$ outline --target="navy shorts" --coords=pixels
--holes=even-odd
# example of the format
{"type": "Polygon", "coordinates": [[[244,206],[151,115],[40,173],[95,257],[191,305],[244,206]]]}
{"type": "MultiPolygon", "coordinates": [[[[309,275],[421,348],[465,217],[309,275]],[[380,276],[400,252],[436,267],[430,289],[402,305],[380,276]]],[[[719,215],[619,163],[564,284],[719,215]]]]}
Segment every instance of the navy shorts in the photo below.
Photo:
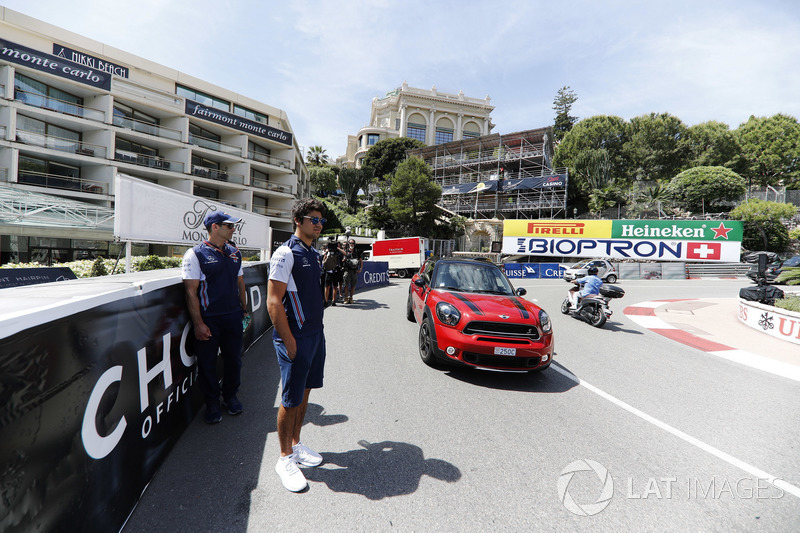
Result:
{"type": "Polygon", "coordinates": [[[318,334],[296,338],[297,352],[294,360],[289,359],[285,345],[281,340],[272,339],[275,349],[280,368],[283,387],[282,398],[282,405],[289,408],[298,406],[302,404],[306,389],[321,388],[323,385],[324,369],[326,350],[324,332],[320,331],[318,334]]]}

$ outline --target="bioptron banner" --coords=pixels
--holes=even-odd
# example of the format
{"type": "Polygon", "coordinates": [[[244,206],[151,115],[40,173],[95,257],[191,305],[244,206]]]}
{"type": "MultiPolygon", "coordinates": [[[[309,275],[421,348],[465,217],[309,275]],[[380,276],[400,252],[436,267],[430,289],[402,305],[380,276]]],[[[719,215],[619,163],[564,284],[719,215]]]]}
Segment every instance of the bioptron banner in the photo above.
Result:
{"type": "Polygon", "coordinates": [[[741,221],[673,220],[505,220],[504,226],[502,253],[513,255],[563,256],[574,257],[604,257],[620,259],[636,259],[664,261],[739,262],[740,258],[743,227],[741,221]]]}
{"type": "Polygon", "coordinates": [[[208,236],[202,224],[205,217],[209,212],[220,210],[242,219],[236,226],[236,231],[232,239],[238,247],[250,249],[270,249],[269,218],[252,212],[235,208],[212,199],[202,198],[117,173],[115,187],[115,201],[114,236],[123,241],[164,243],[192,246],[201,242],[208,236]]]}

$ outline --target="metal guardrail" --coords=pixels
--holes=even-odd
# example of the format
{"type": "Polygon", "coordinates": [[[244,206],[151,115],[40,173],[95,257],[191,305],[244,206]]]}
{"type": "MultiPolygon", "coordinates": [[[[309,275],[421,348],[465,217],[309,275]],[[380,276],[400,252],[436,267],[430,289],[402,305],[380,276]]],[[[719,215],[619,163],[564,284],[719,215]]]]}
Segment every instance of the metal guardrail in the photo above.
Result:
{"type": "Polygon", "coordinates": [[[746,277],[747,273],[753,265],[746,263],[686,263],[686,274],[688,278],[717,277],[746,277]]]}

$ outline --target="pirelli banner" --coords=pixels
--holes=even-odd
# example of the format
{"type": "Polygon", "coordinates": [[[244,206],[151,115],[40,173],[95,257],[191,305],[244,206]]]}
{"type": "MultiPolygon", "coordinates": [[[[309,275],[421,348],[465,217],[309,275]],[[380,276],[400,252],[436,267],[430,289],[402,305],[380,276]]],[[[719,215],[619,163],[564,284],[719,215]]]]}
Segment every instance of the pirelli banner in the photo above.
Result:
{"type": "Polygon", "coordinates": [[[741,221],[673,220],[505,220],[504,226],[502,254],[572,257],[603,257],[619,259],[635,259],[661,261],[739,262],[740,258],[743,227],[741,221]]]}

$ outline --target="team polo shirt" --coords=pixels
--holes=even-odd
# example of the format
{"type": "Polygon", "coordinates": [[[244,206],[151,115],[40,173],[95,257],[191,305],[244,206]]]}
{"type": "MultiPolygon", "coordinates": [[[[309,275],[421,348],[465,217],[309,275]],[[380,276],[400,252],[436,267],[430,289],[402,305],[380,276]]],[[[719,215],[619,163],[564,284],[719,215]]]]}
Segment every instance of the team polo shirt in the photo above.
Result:
{"type": "Polygon", "coordinates": [[[242,254],[236,247],[227,243],[221,250],[209,242],[204,242],[188,250],[183,257],[182,268],[182,279],[200,280],[198,291],[201,316],[219,316],[236,313],[242,313],[238,287],[238,277],[243,276],[242,259],[242,254]]]}
{"type": "MultiPolygon", "coordinates": [[[[288,286],[282,302],[288,319],[288,325],[295,338],[318,333],[323,330],[323,290],[321,284],[321,257],[317,250],[307,245],[294,234],[290,239],[278,248],[273,254],[270,261],[269,279],[284,283],[288,286]]],[[[273,338],[280,340],[277,330],[273,329],[273,338]]]]}

